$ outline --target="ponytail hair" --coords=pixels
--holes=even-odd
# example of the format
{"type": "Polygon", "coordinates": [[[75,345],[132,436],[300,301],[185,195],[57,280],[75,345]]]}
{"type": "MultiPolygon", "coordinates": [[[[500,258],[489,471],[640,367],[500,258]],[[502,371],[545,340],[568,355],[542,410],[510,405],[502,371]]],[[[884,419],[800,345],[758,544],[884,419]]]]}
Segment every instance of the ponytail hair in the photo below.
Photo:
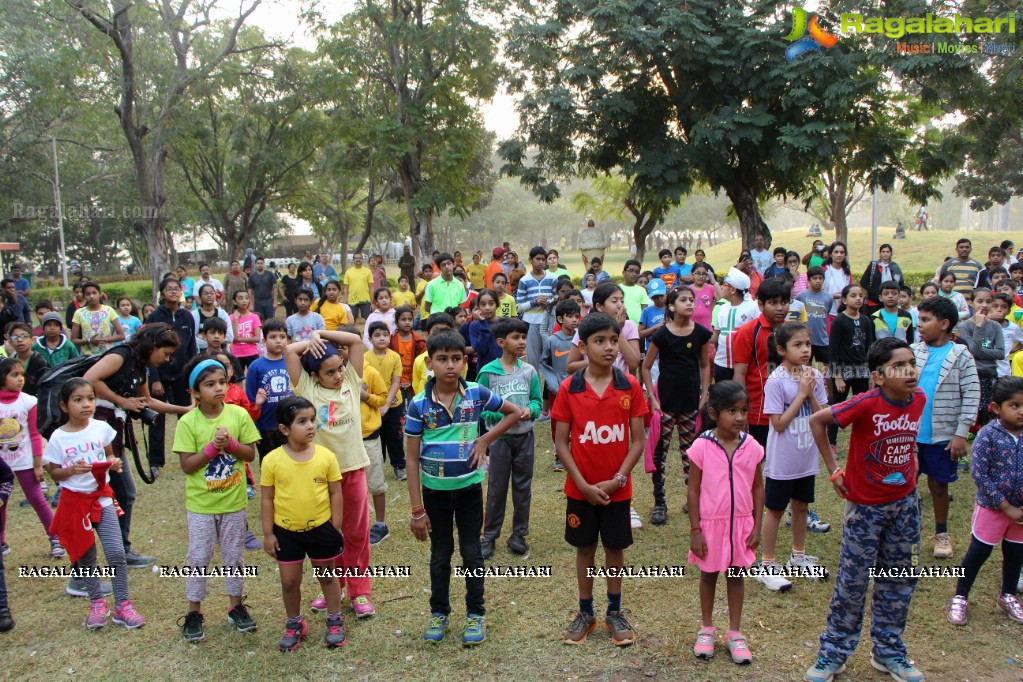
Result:
{"type": "Polygon", "coordinates": [[[708,400],[701,415],[702,427],[704,431],[717,429],[717,422],[711,414],[712,408],[716,414],[736,404],[743,399],[748,400],[748,395],[743,385],[732,380],[713,383],[710,387],[708,393],[708,400]]]}

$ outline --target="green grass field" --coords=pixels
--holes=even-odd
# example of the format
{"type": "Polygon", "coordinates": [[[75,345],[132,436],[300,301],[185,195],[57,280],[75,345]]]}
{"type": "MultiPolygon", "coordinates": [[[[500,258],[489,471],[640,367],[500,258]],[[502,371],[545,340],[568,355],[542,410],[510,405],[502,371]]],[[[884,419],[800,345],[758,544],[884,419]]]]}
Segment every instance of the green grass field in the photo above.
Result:
{"type": "MultiPolygon", "coordinates": [[[[624,605],[640,639],[632,648],[616,649],[601,629],[579,648],[559,642],[577,604],[573,551],[563,540],[564,516],[563,475],[552,471],[549,428],[538,428],[529,556],[523,559],[510,554],[500,539],[493,564],[551,566],[551,579],[487,579],[487,642],[474,650],[463,650],[457,636],[464,610],[462,581],[452,580],[453,626],[448,640],[435,647],[420,640],[428,617],[428,545],[415,542],[408,528],[409,503],[405,485],[391,480],[387,495],[391,536],[372,551],[374,566],[411,566],[411,578],[376,579],[372,596],[379,615],[359,623],[346,605],[349,645],[329,652],[322,647],[323,616],[311,616],[309,638],[299,651],[285,655],[276,650],[285,617],[274,563],[261,551],[245,555],[259,575],[246,581],[246,593],[260,630],[244,636],[226,623],[227,600],[222,581],[212,579],[205,607],[207,639],[199,644],[183,643],[176,622],[186,609],[183,579],[159,577],[147,569],[130,569],[130,594],[149,623],[137,632],[112,625],[98,632],[83,629],[88,601],[65,596],[60,578],[18,578],[19,566],[67,565],[48,558],[48,544],[31,508],[19,507],[20,489],[10,499],[8,541],[14,550],[5,560],[10,601],[17,628],[0,636],[5,679],[322,680],[342,678],[364,680],[648,680],[798,680],[814,659],[834,583],[799,581],[789,593],[768,593],[759,583],[748,581],[743,623],[755,659],[751,668],[731,664],[720,641],[716,657],[708,663],[694,659],[691,647],[700,623],[697,573],[677,578],[625,579],[624,605]]],[[[969,626],[957,629],[947,623],[941,608],[953,591],[952,579],[923,579],[914,596],[906,639],[910,653],[930,680],[1019,680],[1023,658],[1023,626],[1009,622],[995,607],[1001,554],[997,549],[975,585],[969,626]]],[[[156,556],[160,564],[181,565],[187,549],[183,476],[174,460],[154,486],[140,484],[132,537],[138,550],[156,556]]],[[[685,493],[676,456],[668,463],[669,525],[636,530],[634,545],[625,553],[628,565],[686,565],[688,521],[680,512],[685,493]]],[[[924,565],[957,565],[965,550],[975,487],[967,477],[955,487],[950,529],[957,549],[953,561],[939,562],[930,558],[930,499],[924,495],[924,565]]],[[[829,534],[809,536],[807,549],[833,570],[837,560],[842,504],[825,480],[818,482],[818,510],[836,526],[829,534]]],[[[861,643],[840,680],[888,680],[870,667],[869,641],[861,643]]],[[[645,519],[651,504],[651,485],[640,464],[637,468],[635,505],[645,519]]],[[[720,634],[728,624],[722,584],[715,611],[720,634]]],[[[248,505],[250,526],[260,529],[258,497],[248,505]]],[[[307,568],[303,603],[316,595],[315,582],[307,568]]],[[[779,554],[787,548],[791,533],[781,528],[779,554]]],[[[598,609],[603,609],[603,584],[596,589],[598,609]]]]}

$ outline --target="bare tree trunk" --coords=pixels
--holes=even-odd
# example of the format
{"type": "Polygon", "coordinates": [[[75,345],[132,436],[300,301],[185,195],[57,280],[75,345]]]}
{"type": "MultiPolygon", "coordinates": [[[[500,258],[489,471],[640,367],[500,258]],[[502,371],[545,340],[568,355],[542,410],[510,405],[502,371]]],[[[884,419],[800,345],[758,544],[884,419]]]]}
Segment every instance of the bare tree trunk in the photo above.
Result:
{"type": "Polygon", "coordinates": [[[752,249],[754,238],[758,235],[763,236],[768,247],[770,247],[772,238],[770,230],[762,218],[759,209],[756,192],[750,186],[738,183],[725,187],[726,192],[734,207],[739,220],[739,226],[743,249],[752,249]]]}

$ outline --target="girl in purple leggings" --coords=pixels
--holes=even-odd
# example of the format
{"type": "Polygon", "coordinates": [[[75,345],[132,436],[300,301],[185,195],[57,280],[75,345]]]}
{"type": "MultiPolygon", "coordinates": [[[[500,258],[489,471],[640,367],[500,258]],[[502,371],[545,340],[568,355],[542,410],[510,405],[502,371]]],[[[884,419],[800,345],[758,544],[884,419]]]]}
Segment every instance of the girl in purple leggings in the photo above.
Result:
{"type": "MultiPolygon", "coordinates": [[[[56,536],[49,531],[52,520],[52,512],[40,485],[43,479],[42,458],[43,445],[41,436],[37,430],[36,398],[21,391],[25,382],[24,368],[20,360],[11,358],[0,361],[0,455],[13,471],[26,498],[34,509],[50,540],[50,556],[55,559],[67,555],[56,536]]],[[[7,504],[2,509],[3,522],[1,528],[7,529],[7,504]]],[[[9,551],[4,533],[0,537],[4,553],[9,551]]]]}

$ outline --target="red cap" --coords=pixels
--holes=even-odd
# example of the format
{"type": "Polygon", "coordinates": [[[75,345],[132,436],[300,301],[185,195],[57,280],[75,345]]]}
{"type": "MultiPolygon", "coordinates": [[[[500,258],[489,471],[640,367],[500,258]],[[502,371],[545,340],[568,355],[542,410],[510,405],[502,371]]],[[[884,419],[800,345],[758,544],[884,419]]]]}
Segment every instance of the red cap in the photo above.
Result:
{"type": "Polygon", "coordinates": [[[495,247],[492,252],[493,257],[498,258],[503,257],[507,251],[502,247],[495,247]]]}

